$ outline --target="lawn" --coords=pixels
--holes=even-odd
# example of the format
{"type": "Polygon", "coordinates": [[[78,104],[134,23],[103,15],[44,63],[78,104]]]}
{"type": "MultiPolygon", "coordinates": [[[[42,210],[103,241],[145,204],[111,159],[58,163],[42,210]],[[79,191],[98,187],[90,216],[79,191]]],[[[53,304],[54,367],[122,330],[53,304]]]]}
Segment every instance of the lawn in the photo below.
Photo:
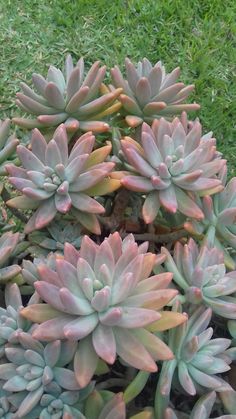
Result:
{"type": "Polygon", "coordinates": [[[126,55],[136,62],[145,56],[154,63],[160,59],[165,63],[167,72],[180,65],[182,71],[181,81],[189,84],[194,82],[196,87],[195,94],[191,96],[192,101],[198,101],[201,105],[200,116],[205,132],[212,130],[218,141],[218,146],[229,161],[230,176],[236,173],[235,163],[236,155],[236,13],[236,4],[234,0],[229,0],[225,3],[220,0],[191,0],[187,2],[182,0],[145,0],[116,0],[112,1],[98,0],[62,0],[58,1],[26,0],[0,0],[0,90],[1,94],[0,113],[1,118],[20,114],[14,103],[15,94],[19,89],[19,81],[30,81],[32,72],[46,73],[48,65],[62,66],[66,54],[70,52],[76,60],[83,55],[88,65],[99,59],[110,67],[117,63],[122,66],[126,55]]]}

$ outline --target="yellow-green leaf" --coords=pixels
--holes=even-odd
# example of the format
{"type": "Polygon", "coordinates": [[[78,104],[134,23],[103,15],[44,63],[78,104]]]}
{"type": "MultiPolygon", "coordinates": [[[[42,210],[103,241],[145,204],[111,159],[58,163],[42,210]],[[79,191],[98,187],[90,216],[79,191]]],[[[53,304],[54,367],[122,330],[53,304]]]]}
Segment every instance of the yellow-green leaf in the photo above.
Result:
{"type": "Polygon", "coordinates": [[[53,308],[48,304],[33,304],[23,308],[20,312],[20,314],[25,318],[35,323],[42,323],[48,320],[53,319],[61,315],[61,312],[60,312],[53,308]]]}
{"type": "Polygon", "coordinates": [[[111,144],[109,144],[105,146],[97,149],[92,152],[86,162],[85,169],[90,168],[90,167],[100,163],[103,163],[104,161],[111,151],[112,147],[111,144]]]}
{"type": "Polygon", "coordinates": [[[94,186],[90,188],[83,192],[91,196],[100,196],[108,194],[120,188],[120,181],[116,179],[105,178],[100,182],[94,186]]]}
{"type": "Polygon", "coordinates": [[[167,330],[175,327],[187,321],[187,317],[186,314],[178,313],[179,312],[164,311],[160,311],[161,317],[161,319],[154,322],[145,328],[151,332],[159,332],[167,330]]]}

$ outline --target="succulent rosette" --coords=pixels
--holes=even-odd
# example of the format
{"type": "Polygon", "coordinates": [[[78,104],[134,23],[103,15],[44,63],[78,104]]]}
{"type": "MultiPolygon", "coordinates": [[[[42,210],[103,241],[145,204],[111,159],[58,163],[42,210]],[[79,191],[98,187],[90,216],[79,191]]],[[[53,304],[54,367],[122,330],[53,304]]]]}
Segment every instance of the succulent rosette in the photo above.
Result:
{"type": "Polygon", "coordinates": [[[231,271],[226,274],[226,268],[224,262],[224,254],[216,248],[209,248],[206,245],[198,246],[193,239],[189,239],[188,243],[183,245],[178,241],[174,247],[173,258],[166,248],[162,248],[162,253],[166,256],[165,263],[166,270],[173,272],[173,279],[178,286],[183,290],[186,300],[192,304],[203,304],[211,308],[217,315],[230,319],[236,319],[236,299],[234,295],[236,291],[236,271],[231,271]]]}
{"type": "MultiPolygon", "coordinates": [[[[14,344],[18,343],[18,338],[20,331],[29,332],[31,328],[32,323],[24,318],[20,315],[20,311],[23,307],[22,300],[19,288],[16,284],[7,284],[5,288],[5,300],[6,308],[0,307],[0,358],[2,358],[5,354],[6,343],[14,344]]],[[[33,297],[29,300],[29,304],[37,302],[37,296],[33,297]]]]}
{"type": "Polygon", "coordinates": [[[37,209],[25,226],[25,232],[29,233],[36,229],[41,229],[50,223],[58,213],[65,214],[72,210],[81,223],[99,235],[100,229],[95,214],[102,214],[105,210],[92,196],[105,194],[119,188],[119,181],[107,178],[115,164],[111,162],[104,162],[111,149],[110,144],[93,151],[95,139],[91,132],[82,135],[75,143],[70,153],[68,151],[68,142],[65,125],[61,125],[55,132],[53,138],[47,143],[45,139],[37,129],[33,131],[31,142],[31,150],[21,144],[16,148],[23,167],[17,167],[13,165],[8,165],[7,170],[10,175],[9,180],[14,187],[20,191],[22,195],[9,200],[8,205],[15,208],[28,209],[37,209]]]}
{"type": "MultiPolygon", "coordinates": [[[[187,231],[188,231],[192,234],[199,235],[206,235],[207,239],[212,242],[212,244],[223,250],[226,254],[226,262],[229,257],[229,254],[225,248],[224,243],[236,249],[236,222],[235,224],[236,216],[236,177],[232,178],[226,185],[227,173],[226,165],[221,171],[220,176],[224,189],[220,192],[211,197],[212,196],[204,196],[199,204],[204,215],[204,219],[200,221],[192,220],[186,221],[184,225],[187,231]]],[[[231,264],[235,265],[231,258],[231,264]]]]}
{"type": "Polygon", "coordinates": [[[76,348],[75,343],[67,341],[63,342],[56,340],[45,345],[34,339],[29,333],[20,332],[18,335],[18,344],[6,347],[5,352],[8,362],[0,365],[0,373],[1,379],[6,382],[3,385],[3,390],[12,393],[12,399],[9,395],[9,400],[17,404],[17,417],[24,418],[41,400],[44,393],[51,393],[60,392],[62,389],[72,391],[79,389],[79,385],[76,380],[73,371],[68,368],[68,365],[73,358],[76,348]],[[15,393],[19,396],[14,397],[15,393]]]}
{"type": "Polygon", "coordinates": [[[63,252],[65,243],[69,242],[76,248],[80,248],[82,237],[82,226],[78,223],[69,223],[64,220],[59,220],[59,223],[55,220],[47,226],[47,228],[41,231],[35,231],[29,234],[28,238],[30,245],[27,249],[31,255],[38,258],[43,257],[47,257],[49,251],[63,252]]]}
{"type": "Polygon", "coordinates": [[[16,148],[19,143],[19,141],[14,135],[10,135],[10,119],[5,119],[7,120],[0,120],[0,176],[4,176],[8,174],[4,166],[13,160],[14,160],[16,148]]]}
{"type": "Polygon", "coordinates": [[[106,73],[106,66],[100,67],[100,62],[96,61],[92,66],[86,76],[84,70],[84,61],[82,57],[74,67],[72,58],[69,54],[65,61],[65,76],[61,70],[53,66],[50,66],[46,79],[42,75],[34,73],[32,79],[35,91],[22,81],[21,86],[23,93],[17,93],[17,97],[16,104],[25,112],[36,116],[32,119],[24,118],[13,118],[13,122],[24,128],[41,128],[56,127],[64,122],[68,132],[76,132],[79,128],[83,131],[105,132],[109,130],[109,124],[103,121],[106,116],[118,111],[121,106],[120,102],[115,101],[122,91],[119,87],[103,94],[103,88],[102,83],[106,73]]]}
{"type": "Polygon", "coordinates": [[[157,388],[155,404],[155,411],[157,419],[163,419],[165,410],[169,403],[170,390],[173,382],[179,391],[192,395],[204,393],[207,389],[219,392],[223,391],[232,390],[232,387],[217,374],[223,373],[230,370],[231,359],[225,352],[230,345],[231,339],[220,338],[212,339],[213,331],[211,327],[207,328],[211,319],[212,311],[210,308],[206,309],[201,305],[192,315],[187,322],[169,331],[168,344],[172,350],[175,356],[174,360],[166,361],[163,364],[157,388]]]}
{"type": "Polygon", "coordinates": [[[203,136],[200,122],[196,120],[189,124],[184,113],[180,119],[176,117],[171,123],[162,118],[154,121],[151,129],[145,122],[142,127],[141,145],[130,137],[125,137],[122,141],[122,151],[125,159],[128,164],[128,169],[131,173],[126,172],[121,182],[127,189],[147,195],[142,210],[144,221],[149,224],[154,220],[161,206],[170,213],[176,213],[177,210],[186,215],[201,220],[205,216],[195,201],[193,193],[197,195],[210,195],[223,189],[221,182],[216,176],[225,164],[225,160],[221,159],[221,154],[216,151],[216,142],[210,133],[203,136]]]}
{"type": "Polygon", "coordinates": [[[38,304],[29,306],[22,310],[20,314],[36,323],[40,323],[33,332],[34,339],[50,341],[57,339],[67,339],[74,342],[79,341],[78,347],[74,360],[74,367],[76,376],[81,387],[86,385],[94,374],[99,357],[109,364],[113,364],[118,354],[127,363],[139,369],[150,371],[157,371],[155,360],[172,358],[172,353],[169,349],[158,337],[146,330],[146,326],[161,319],[161,315],[158,311],[176,295],[177,291],[173,289],[166,289],[173,275],[169,273],[149,276],[158,259],[156,255],[147,252],[148,242],[138,246],[131,234],[122,241],[119,233],[114,233],[104,240],[101,245],[96,245],[87,235],[83,238],[78,258],[71,263],[62,258],[56,259],[56,272],[43,263],[37,267],[41,280],[34,282],[35,289],[46,304],[38,304]]]}
{"type": "Polygon", "coordinates": [[[90,385],[83,389],[77,390],[63,391],[61,392],[55,391],[52,393],[44,393],[40,401],[40,404],[33,409],[28,415],[26,415],[25,419],[37,418],[42,419],[49,419],[53,418],[60,419],[86,419],[82,412],[83,405],[83,401],[88,398],[89,395],[93,389],[95,383],[91,383],[90,385]]]}
{"type": "Polygon", "coordinates": [[[137,68],[127,57],[125,63],[127,80],[124,79],[118,65],[111,69],[111,75],[114,86],[124,89],[119,99],[122,104],[126,114],[126,122],[131,127],[136,127],[144,121],[150,123],[155,119],[163,116],[170,117],[180,113],[185,110],[186,111],[198,110],[201,107],[197,104],[189,104],[183,103],[188,96],[194,89],[194,85],[185,86],[184,83],[177,83],[180,74],[180,70],[177,66],[171,73],[166,74],[165,68],[160,61],[153,66],[147,58],[145,58],[137,64],[137,68]]]}
{"type": "MultiPolygon", "coordinates": [[[[212,391],[201,397],[199,399],[195,404],[190,414],[191,415],[188,415],[183,412],[177,412],[170,408],[167,408],[163,419],[183,419],[187,418],[192,419],[208,419],[212,417],[211,414],[214,404],[216,400],[216,392],[212,391]]],[[[231,419],[235,418],[235,416],[229,415],[221,415],[221,416],[216,418],[216,417],[213,419],[231,419]]]]}
{"type": "Polygon", "coordinates": [[[21,271],[21,270],[20,266],[11,263],[11,257],[16,247],[19,242],[19,237],[20,237],[19,233],[5,232],[0,238],[0,284],[3,284],[9,281],[14,279],[21,271]]]}
{"type": "Polygon", "coordinates": [[[74,403],[78,398],[79,391],[75,392],[64,392],[59,396],[55,396],[51,394],[47,394],[43,395],[41,400],[42,410],[39,415],[39,419],[50,419],[53,417],[60,419],[85,419],[85,417],[78,408],[71,406],[70,403],[74,403]]]}

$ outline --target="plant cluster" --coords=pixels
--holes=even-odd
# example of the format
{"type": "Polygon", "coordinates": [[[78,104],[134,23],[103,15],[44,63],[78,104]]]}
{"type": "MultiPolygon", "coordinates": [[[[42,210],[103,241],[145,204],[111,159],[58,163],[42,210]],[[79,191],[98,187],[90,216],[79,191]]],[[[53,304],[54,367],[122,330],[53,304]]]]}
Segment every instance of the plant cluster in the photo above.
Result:
{"type": "Polygon", "coordinates": [[[233,374],[236,357],[236,267],[235,254],[236,178],[227,181],[226,161],[216,147],[216,141],[212,133],[204,133],[199,119],[191,120],[187,112],[199,110],[199,104],[185,102],[195,86],[178,82],[180,71],[178,67],[168,74],[160,61],[153,65],[145,58],[135,66],[128,58],[125,62],[126,77],[117,65],[110,71],[110,83],[105,84],[107,75],[106,68],[96,61],[88,71],[81,57],[75,66],[70,55],[66,58],[64,71],[51,66],[45,79],[40,73],[32,76],[33,88],[21,82],[22,92],[17,93],[16,103],[25,115],[11,120],[17,127],[17,135],[10,135],[10,119],[0,122],[0,164],[2,212],[0,248],[0,417],[8,419],[126,419],[145,419],[218,418],[236,418],[236,389],[233,374]]]}

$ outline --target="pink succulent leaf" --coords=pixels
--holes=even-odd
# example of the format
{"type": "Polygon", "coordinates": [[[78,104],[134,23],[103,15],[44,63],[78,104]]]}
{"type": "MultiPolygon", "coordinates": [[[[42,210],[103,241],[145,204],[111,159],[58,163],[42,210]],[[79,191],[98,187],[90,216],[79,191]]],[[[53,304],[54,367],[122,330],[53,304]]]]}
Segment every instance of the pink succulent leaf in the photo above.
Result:
{"type": "Polygon", "coordinates": [[[32,153],[34,152],[32,152],[25,147],[21,145],[20,144],[17,148],[17,153],[23,165],[26,170],[35,170],[43,173],[45,165],[41,162],[37,156],[32,153]]]}
{"type": "Polygon", "coordinates": [[[90,336],[81,340],[78,345],[78,348],[75,354],[74,361],[74,368],[75,374],[77,381],[82,388],[89,384],[93,376],[97,366],[98,360],[98,356],[94,349],[91,337],[90,336]]]}
{"type": "Polygon", "coordinates": [[[58,317],[54,319],[49,320],[41,324],[35,328],[32,334],[32,336],[36,339],[43,341],[49,341],[47,342],[53,341],[56,339],[61,339],[61,340],[65,339],[65,335],[63,329],[63,328],[68,322],[72,320],[71,316],[65,315],[62,316],[64,317],[58,317]]]}
{"type": "Polygon", "coordinates": [[[110,304],[111,293],[111,289],[109,286],[105,286],[100,290],[95,291],[94,296],[91,301],[91,306],[98,312],[103,312],[108,309],[108,308],[110,304]]]}
{"type": "Polygon", "coordinates": [[[150,192],[153,190],[153,186],[151,181],[143,177],[139,176],[135,176],[129,175],[131,176],[126,176],[121,180],[121,184],[127,188],[136,192],[150,192]]]}
{"type": "Polygon", "coordinates": [[[59,310],[64,310],[64,306],[61,301],[58,287],[49,283],[45,281],[38,281],[34,283],[34,285],[36,290],[42,299],[53,307],[59,310]]]}
{"type": "Polygon", "coordinates": [[[133,286],[137,281],[135,277],[132,272],[127,272],[126,274],[121,277],[115,282],[113,287],[112,290],[112,304],[118,304],[127,298],[130,293],[131,289],[134,288],[133,286]]]}
{"type": "Polygon", "coordinates": [[[97,183],[103,179],[104,179],[108,172],[107,168],[106,170],[98,169],[90,170],[87,172],[80,174],[75,181],[71,184],[70,189],[71,192],[78,192],[83,191],[92,187],[97,184],[97,183]]]}
{"type": "Polygon", "coordinates": [[[60,151],[54,139],[53,139],[49,141],[49,142],[46,149],[45,161],[46,165],[52,168],[55,168],[57,164],[63,163],[61,159],[60,151]]]}
{"type": "Polygon", "coordinates": [[[92,335],[92,340],[94,348],[99,357],[109,364],[113,364],[115,362],[116,356],[116,344],[114,334],[112,328],[112,327],[105,326],[101,324],[99,324],[93,332],[92,335]]]}
{"type": "Polygon", "coordinates": [[[195,395],[196,394],[196,390],[194,382],[189,373],[188,368],[185,362],[181,361],[180,360],[178,367],[178,377],[181,384],[181,385],[186,392],[191,395],[195,395]]]}
{"type": "Polygon", "coordinates": [[[176,213],[178,206],[178,205],[175,192],[175,188],[172,186],[171,186],[167,189],[161,190],[159,193],[160,204],[169,212],[174,213],[176,213]]]}
{"type": "Polygon", "coordinates": [[[79,384],[76,380],[74,372],[66,368],[61,368],[55,367],[53,371],[54,371],[54,375],[57,382],[60,386],[69,390],[76,390],[80,388],[79,384]]]}
{"type": "Polygon", "coordinates": [[[160,319],[161,315],[157,312],[156,311],[142,308],[130,307],[124,307],[126,306],[122,307],[122,314],[121,318],[117,321],[117,326],[131,329],[143,327],[155,321],[160,319]]]}
{"type": "Polygon", "coordinates": [[[117,393],[112,399],[108,401],[102,410],[98,418],[99,419],[126,419],[126,406],[123,397],[122,393],[117,393]]]}
{"type": "Polygon", "coordinates": [[[99,313],[99,319],[102,324],[108,326],[115,326],[122,316],[122,308],[120,307],[114,307],[109,309],[104,313],[99,313]]]}
{"type": "Polygon", "coordinates": [[[91,135],[91,132],[80,137],[77,141],[73,147],[69,156],[69,158],[68,163],[69,163],[77,157],[81,155],[88,154],[89,154],[92,152],[95,140],[95,137],[91,135]]]}
{"type": "Polygon", "coordinates": [[[111,246],[109,244],[108,240],[104,240],[97,250],[96,255],[94,262],[94,271],[99,271],[102,265],[105,264],[107,267],[110,273],[110,274],[112,278],[115,266],[115,262],[111,246]]]}
{"type": "Polygon", "coordinates": [[[149,353],[136,337],[127,330],[122,328],[122,332],[117,326],[114,331],[115,335],[117,351],[118,355],[126,362],[133,367],[147,371],[153,372],[157,371],[157,367],[154,361],[149,353]]]}
{"type": "Polygon", "coordinates": [[[86,235],[85,235],[82,240],[80,252],[80,256],[82,259],[86,259],[88,263],[90,266],[94,266],[94,262],[96,255],[97,245],[86,235]]]}
{"type": "Polygon", "coordinates": [[[144,346],[148,351],[150,353],[154,360],[169,360],[174,358],[174,356],[171,350],[159,337],[154,334],[151,333],[145,329],[139,328],[141,329],[132,329],[132,334],[139,339],[139,340],[144,346]]]}
{"type": "Polygon", "coordinates": [[[54,203],[54,199],[49,199],[41,205],[39,207],[29,220],[27,224],[26,223],[24,232],[27,234],[33,231],[33,230],[42,228],[47,225],[50,221],[52,221],[56,214],[56,208],[54,203]]]}
{"type": "Polygon", "coordinates": [[[73,206],[81,211],[85,211],[86,212],[99,214],[104,213],[105,210],[103,206],[100,204],[94,199],[83,193],[77,193],[71,192],[70,195],[72,203],[73,206]]]}
{"type": "Polygon", "coordinates": [[[70,314],[74,315],[78,315],[82,316],[92,314],[94,311],[90,304],[88,303],[86,299],[82,298],[80,298],[74,295],[66,288],[61,288],[59,292],[61,302],[65,308],[65,311],[70,314]]]}
{"type": "Polygon", "coordinates": [[[10,177],[9,180],[12,185],[17,189],[21,191],[23,191],[24,188],[34,188],[35,185],[34,184],[32,181],[24,178],[18,177],[10,177]]]}
{"type": "Polygon", "coordinates": [[[156,191],[151,191],[153,192],[149,192],[145,200],[142,210],[142,214],[145,221],[148,224],[152,223],[155,219],[157,215],[161,205],[158,192],[156,191]]]}
{"type": "Polygon", "coordinates": [[[94,330],[98,323],[98,317],[96,313],[94,313],[89,315],[81,317],[70,322],[66,325],[64,327],[64,334],[67,339],[76,341],[81,339],[87,336],[94,330]]]}
{"type": "Polygon", "coordinates": [[[66,178],[69,182],[73,184],[73,183],[77,178],[82,171],[87,160],[89,156],[89,154],[82,154],[84,155],[79,155],[73,159],[71,161],[65,169],[65,174],[66,178]]]}
{"type": "Polygon", "coordinates": [[[164,273],[152,276],[139,282],[133,293],[133,294],[137,294],[154,290],[165,288],[169,285],[172,279],[173,275],[173,274],[169,272],[164,273]]]}
{"type": "Polygon", "coordinates": [[[203,213],[196,203],[184,192],[179,188],[175,188],[177,201],[178,203],[178,209],[184,214],[190,217],[195,218],[199,220],[203,219],[204,217],[203,213]]]}

